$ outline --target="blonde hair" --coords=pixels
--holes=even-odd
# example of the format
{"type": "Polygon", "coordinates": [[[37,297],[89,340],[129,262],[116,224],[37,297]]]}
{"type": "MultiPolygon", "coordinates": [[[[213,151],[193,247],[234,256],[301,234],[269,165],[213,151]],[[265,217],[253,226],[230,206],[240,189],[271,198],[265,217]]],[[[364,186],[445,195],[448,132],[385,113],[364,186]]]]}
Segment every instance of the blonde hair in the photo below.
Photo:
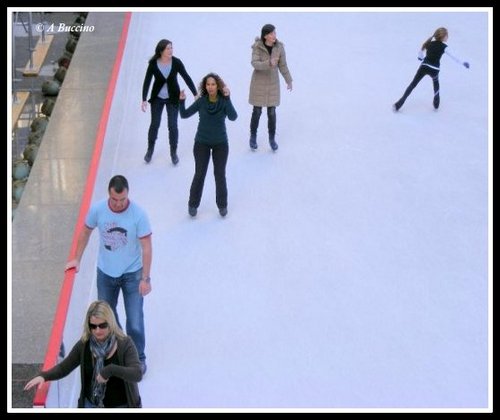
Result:
{"type": "Polygon", "coordinates": [[[443,39],[448,36],[448,31],[447,29],[443,27],[439,27],[439,28],[435,30],[434,34],[426,40],[423,44],[421,49],[423,50],[428,48],[430,43],[432,41],[432,37],[438,41],[442,42],[443,39]]]}
{"type": "Polygon", "coordinates": [[[89,325],[91,317],[94,317],[102,319],[108,323],[109,333],[114,334],[117,338],[126,336],[126,334],[122,331],[117,322],[113,311],[109,304],[106,301],[98,300],[91,303],[88,309],[84,320],[83,329],[83,333],[81,339],[84,343],[90,339],[92,333],[89,325]]]}

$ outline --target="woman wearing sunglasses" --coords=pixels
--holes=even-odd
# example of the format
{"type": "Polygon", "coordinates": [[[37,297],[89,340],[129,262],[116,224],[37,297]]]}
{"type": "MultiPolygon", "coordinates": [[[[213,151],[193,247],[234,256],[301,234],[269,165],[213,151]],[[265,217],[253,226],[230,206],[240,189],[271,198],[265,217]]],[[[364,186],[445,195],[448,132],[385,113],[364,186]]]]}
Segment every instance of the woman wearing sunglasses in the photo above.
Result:
{"type": "Polygon", "coordinates": [[[113,311],[107,302],[97,300],[90,305],[85,318],[82,337],[74,346],[65,359],[49,370],[43,371],[26,384],[25,390],[42,386],[44,382],[58,380],[70,374],[76,367],[80,366],[81,388],[80,396],[78,403],[78,408],[126,408],[141,407],[141,399],[137,383],[142,380],[142,372],[137,350],[132,339],[121,330],[116,321],[113,311]]]}

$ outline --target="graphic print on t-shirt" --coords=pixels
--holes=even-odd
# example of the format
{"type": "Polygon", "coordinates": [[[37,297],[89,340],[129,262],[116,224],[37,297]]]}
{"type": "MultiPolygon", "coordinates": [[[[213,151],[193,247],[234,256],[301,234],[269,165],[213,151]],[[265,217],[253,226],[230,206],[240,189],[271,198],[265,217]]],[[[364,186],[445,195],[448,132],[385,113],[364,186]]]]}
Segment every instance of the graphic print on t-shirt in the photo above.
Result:
{"type": "Polygon", "coordinates": [[[120,248],[125,246],[127,243],[127,230],[116,225],[116,223],[110,223],[105,225],[104,233],[103,234],[104,246],[107,250],[114,251],[120,248]]]}

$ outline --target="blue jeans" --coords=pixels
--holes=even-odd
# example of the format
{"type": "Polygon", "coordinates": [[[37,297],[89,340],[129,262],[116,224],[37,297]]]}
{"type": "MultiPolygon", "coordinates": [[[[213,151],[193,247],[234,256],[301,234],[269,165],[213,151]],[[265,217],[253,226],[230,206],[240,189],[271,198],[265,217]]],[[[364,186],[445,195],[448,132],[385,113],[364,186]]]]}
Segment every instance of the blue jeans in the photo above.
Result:
{"type": "Polygon", "coordinates": [[[122,292],[126,316],[126,333],[131,337],[134,342],[138,352],[140,361],[146,361],[145,351],[145,335],[143,305],[144,298],[139,291],[139,286],[142,276],[142,268],[136,272],[126,273],[117,278],[112,277],[107,275],[97,267],[97,283],[98,299],[108,302],[112,309],[115,315],[117,323],[121,326],[116,309],[120,288],[122,292]]]}

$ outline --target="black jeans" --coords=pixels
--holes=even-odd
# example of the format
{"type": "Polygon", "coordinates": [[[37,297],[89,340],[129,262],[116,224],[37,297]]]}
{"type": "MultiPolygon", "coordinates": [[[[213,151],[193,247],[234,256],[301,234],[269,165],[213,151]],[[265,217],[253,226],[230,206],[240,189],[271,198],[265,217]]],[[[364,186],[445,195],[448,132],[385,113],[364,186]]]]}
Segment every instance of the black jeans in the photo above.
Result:
{"type": "Polygon", "coordinates": [[[227,192],[226,175],[225,173],[229,149],[227,142],[217,144],[212,146],[195,141],[193,148],[193,153],[195,161],[195,171],[190,190],[189,207],[193,207],[198,208],[201,200],[204,184],[210,158],[211,154],[213,160],[216,194],[216,203],[219,208],[227,208],[227,192]]]}
{"type": "Polygon", "coordinates": [[[151,122],[148,133],[148,145],[154,145],[157,138],[158,132],[160,125],[164,106],[166,107],[167,113],[169,142],[170,146],[176,148],[178,143],[178,121],[179,107],[178,103],[174,103],[169,99],[154,98],[151,103],[151,122]]]}

